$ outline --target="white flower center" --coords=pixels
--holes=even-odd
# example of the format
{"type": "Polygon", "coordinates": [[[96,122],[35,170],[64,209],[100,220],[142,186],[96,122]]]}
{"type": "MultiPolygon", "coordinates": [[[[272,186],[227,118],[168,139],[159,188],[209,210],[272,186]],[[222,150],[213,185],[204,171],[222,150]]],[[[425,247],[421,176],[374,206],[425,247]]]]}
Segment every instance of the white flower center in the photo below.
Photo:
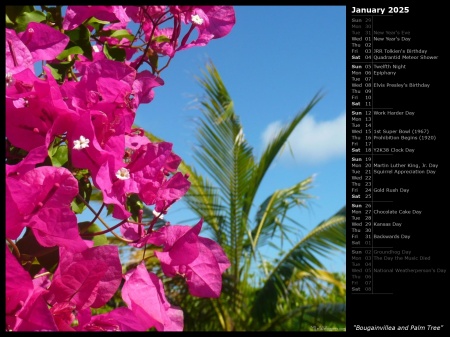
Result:
{"type": "Polygon", "coordinates": [[[192,22],[198,25],[201,25],[203,22],[204,21],[199,15],[195,14],[196,15],[191,15],[191,18],[192,22]]]}
{"type": "Polygon", "coordinates": [[[74,144],[73,149],[79,150],[83,149],[90,146],[89,145],[90,140],[84,137],[85,136],[80,136],[80,139],[78,140],[74,140],[73,142],[74,144]]]}
{"type": "Polygon", "coordinates": [[[116,173],[116,177],[121,180],[125,180],[130,179],[130,175],[129,170],[125,168],[120,168],[116,173]]]}

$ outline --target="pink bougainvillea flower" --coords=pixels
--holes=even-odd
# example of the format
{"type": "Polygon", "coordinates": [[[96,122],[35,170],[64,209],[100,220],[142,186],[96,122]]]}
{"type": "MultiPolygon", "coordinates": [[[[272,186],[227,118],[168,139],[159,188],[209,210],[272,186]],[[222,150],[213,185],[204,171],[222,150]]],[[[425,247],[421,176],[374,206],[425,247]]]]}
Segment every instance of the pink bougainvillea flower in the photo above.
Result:
{"type": "Polygon", "coordinates": [[[85,67],[83,76],[80,82],[75,85],[67,85],[63,90],[72,97],[70,104],[78,110],[89,111],[96,111],[106,117],[106,122],[104,118],[96,119],[92,118],[97,140],[102,148],[108,151],[123,153],[124,147],[124,135],[130,133],[134,122],[135,112],[139,102],[135,102],[134,97],[145,101],[151,97],[151,90],[154,86],[161,85],[161,82],[150,76],[145,73],[137,77],[136,70],[131,67],[120,62],[109,60],[100,60],[91,63],[85,67]],[[138,91],[135,93],[134,85],[138,91]],[[138,83],[134,84],[137,79],[138,83]]]}
{"type": "Polygon", "coordinates": [[[12,75],[21,72],[26,69],[31,69],[29,70],[34,71],[34,62],[33,57],[30,51],[26,46],[20,39],[16,32],[12,29],[6,28],[5,44],[6,54],[6,73],[12,75]]]}
{"type": "Polygon", "coordinates": [[[107,124],[107,116],[97,111],[88,110],[86,111],[79,111],[79,118],[73,126],[72,131],[67,133],[68,146],[72,161],[74,167],[86,169],[90,170],[92,175],[96,176],[100,166],[108,160],[113,155],[108,151],[104,150],[98,142],[93,121],[94,119],[99,123],[101,119],[107,124]]]}
{"type": "Polygon", "coordinates": [[[15,326],[16,322],[15,314],[23,305],[26,300],[31,294],[33,289],[33,285],[30,274],[24,270],[24,269],[6,246],[6,266],[9,266],[6,270],[5,299],[6,323],[10,330],[15,326]]]}
{"type": "Polygon", "coordinates": [[[178,52],[195,46],[205,46],[213,39],[221,38],[229,34],[236,22],[234,8],[231,6],[194,6],[189,10],[183,13],[185,23],[192,23],[191,31],[190,29],[183,38],[181,44],[177,49],[178,52]],[[198,37],[194,40],[188,43],[187,42],[189,35],[192,30],[194,26],[198,32],[198,37]]]}
{"type": "Polygon", "coordinates": [[[156,177],[159,182],[159,177],[157,177],[157,172],[163,172],[168,160],[172,155],[172,150],[173,144],[166,142],[153,143],[146,140],[147,137],[139,135],[134,135],[134,136],[126,138],[126,146],[133,151],[130,155],[128,163],[130,170],[136,172],[140,172],[139,184],[144,186],[146,177],[152,181],[156,177]]]}
{"type": "Polygon", "coordinates": [[[188,226],[172,225],[167,225],[152,233],[151,237],[149,238],[148,242],[159,246],[163,246],[163,252],[155,252],[160,260],[169,265],[181,265],[188,264],[195,260],[199,256],[198,238],[202,225],[202,220],[198,224],[192,227],[188,226]]]}
{"type": "Polygon", "coordinates": [[[51,314],[52,314],[59,331],[75,331],[72,325],[76,318],[76,305],[70,301],[65,302],[61,302],[53,304],[50,310],[51,314]]]}
{"type": "Polygon", "coordinates": [[[222,273],[231,265],[223,250],[216,242],[210,239],[202,237],[197,237],[202,225],[202,219],[195,227],[195,232],[187,226],[182,226],[176,225],[166,226],[154,233],[147,241],[156,244],[163,244],[163,252],[156,251],[155,254],[161,262],[162,269],[165,275],[172,277],[179,275],[185,278],[190,292],[194,296],[215,298],[220,296],[222,285],[222,273]],[[182,255],[184,249],[196,257],[192,260],[182,255]]]}
{"type": "Polygon", "coordinates": [[[134,269],[125,274],[125,282],[122,289],[122,297],[128,307],[138,318],[146,330],[152,327],[159,331],[183,331],[183,311],[179,308],[170,304],[167,300],[165,295],[162,281],[154,274],[147,271],[144,261],[134,269]]]}
{"type": "Polygon", "coordinates": [[[34,22],[30,22],[25,31],[18,34],[13,29],[6,29],[6,73],[15,74],[26,69],[34,70],[34,63],[41,60],[52,60],[64,50],[69,41],[69,37],[55,29],[45,24],[34,22]]]}
{"type": "Polygon", "coordinates": [[[25,190],[26,185],[20,180],[13,177],[6,177],[6,182],[5,205],[8,210],[8,215],[5,220],[6,226],[5,234],[7,238],[15,240],[20,236],[26,224],[23,214],[28,214],[32,212],[34,207],[33,202],[39,194],[39,191],[36,189],[28,191],[25,190]]]}
{"type": "Polygon", "coordinates": [[[171,205],[182,197],[188,190],[190,186],[190,182],[188,181],[187,177],[180,172],[178,172],[160,185],[156,185],[152,182],[144,185],[140,192],[141,199],[148,205],[152,205],[155,204],[155,211],[160,213],[164,213],[171,205]]]}
{"type": "Polygon", "coordinates": [[[63,22],[63,30],[72,30],[76,28],[80,25],[86,20],[92,17],[105,21],[114,22],[118,21],[125,24],[131,20],[126,13],[122,6],[68,6],[63,22]]]}
{"type": "Polygon", "coordinates": [[[6,136],[12,145],[23,149],[29,151],[36,147],[43,145],[49,146],[55,135],[62,134],[72,127],[77,117],[76,112],[69,109],[62,96],[59,86],[51,74],[50,70],[46,67],[43,68],[47,76],[46,80],[42,80],[35,77],[34,81],[26,84],[21,81],[17,80],[15,87],[7,88],[6,107],[6,136]],[[25,104],[18,105],[16,101],[20,99],[24,100],[25,104]],[[25,92],[21,92],[23,87],[28,87],[29,91],[25,92]]]}
{"type": "Polygon", "coordinates": [[[42,60],[54,60],[65,48],[69,41],[69,37],[56,29],[51,27],[46,24],[34,22],[30,22],[24,32],[18,34],[20,38],[29,50],[33,58],[33,63],[42,60]]]}
{"type": "MultiPolygon", "coordinates": [[[[153,38],[151,43],[151,47],[153,51],[159,54],[171,57],[174,57],[176,52],[176,48],[179,42],[177,41],[180,30],[173,30],[175,29],[170,27],[162,28],[158,28],[152,29],[153,25],[146,25],[144,24],[143,28],[146,32],[146,37],[148,41],[151,32],[153,32],[153,38]]],[[[178,27],[181,26],[181,20],[178,18],[177,23],[178,27]]]]}
{"type": "MultiPolygon", "coordinates": [[[[165,211],[170,205],[185,194],[190,185],[189,181],[179,172],[167,180],[166,175],[166,167],[172,170],[179,157],[172,154],[172,144],[167,142],[151,143],[143,136],[139,135],[125,136],[125,152],[122,157],[115,157],[102,164],[97,174],[93,176],[94,183],[103,193],[103,202],[114,205],[113,217],[120,219],[127,219],[131,214],[126,208],[127,196],[134,193],[139,195],[147,205],[156,204],[159,212],[165,211]]],[[[121,147],[117,146],[116,155],[121,147]]]]}
{"type": "Polygon", "coordinates": [[[6,305],[5,309],[6,313],[6,326],[7,330],[20,331],[37,331],[41,330],[52,331],[57,331],[57,327],[47,306],[42,296],[44,292],[44,288],[35,287],[30,275],[20,264],[7,247],[6,248],[6,279],[5,300],[6,305]]]}
{"type": "Polygon", "coordinates": [[[149,103],[153,100],[154,96],[153,88],[164,85],[164,81],[159,77],[157,77],[149,72],[147,69],[137,74],[136,79],[133,83],[133,89],[138,98],[136,101],[137,104],[144,104],[149,103]]]}
{"type": "Polygon", "coordinates": [[[154,19],[165,20],[166,18],[165,13],[167,9],[167,6],[161,5],[154,5],[152,6],[123,6],[126,12],[131,19],[136,23],[140,23],[145,22],[149,18],[154,19]]]}
{"type": "Polygon", "coordinates": [[[145,331],[149,329],[145,327],[131,310],[125,307],[119,307],[107,313],[92,316],[89,322],[76,329],[79,331],[119,331],[123,332],[128,331],[145,331]]]}
{"type": "Polygon", "coordinates": [[[58,331],[58,328],[51,312],[48,308],[47,304],[44,299],[45,291],[44,289],[35,289],[24,304],[23,308],[16,313],[18,320],[13,331],[58,331]]]}
{"type": "Polygon", "coordinates": [[[173,153],[171,153],[167,159],[165,164],[164,169],[168,172],[175,173],[182,160],[179,156],[173,153]]]}
{"type": "Polygon", "coordinates": [[[126,208],[126,202],[128,194],[138,193],[138,187],[132,175],[126,165],[115,166],[111,161],[107,161],[99,168],[98,173],[94,178],[94,183],[103,193],[103,202],[108,205],[115,205],[112,216],[118,219],[127,219],[131,214],[126,208]]]}
{"type": "Polygon", "coordinates": [[[33,149],[18,163],[14,165],[6,165],[6,176],[13,176],[22,175],[34,168],[38,164],[42,163],[48,155],[48,151],[47,146],[43,145],[33,149]]]}
{"type": "Polygon", "coordinates": [[[58,277],[53,280],[49,290],[49,297],[47,297],[47,301],[53,306],[58,303],[72,302],[77,308],[82,309],[90,307],[97,295],[97,291],[98,283],[105,273],[107,269],[107,264],[100,262],[90,260],[92,261],[75,262],[70,264],[65,271],[58,277]]]}
{"type": "Polygon", "coordinates": [[[47,166],[40,166],[14,178],[9,176],[6,180],[7,185],[6,202],[9,216],[6,221],[6,233],[8,238],[15,239],[25,226],[31,228],[38,242],[44,247],[63,246],[73,251],[85,250],[86,245],[79,235],[76,217],[70,207],[72,200],[78,193],[78,182],[67,168],[47,166]]]}
{"type": "Polygon", "coordinates": [[[60,258],[58,267],[54,274],[53,280],[46,300],[52,303],[61,303],[70,301],[75,304],[78,311],[89,307],[98,308],[104,305],[112,297],[119,287],[122,277],[122,269],[117,246],[109,245],[103,245],[86,249],[78,253],[74,253],[64,248],[60,248],[60,258]]]}
{"type": "MultiPolygon", "coordinates": [[[[92,60],[88,59],[86,56],[82,55],[78,55],[78,60],[75,61],[75,68],[77,69],[80,76],[83,76],[85,71],[86,67],[93,62],[101,60],[106,60],[107,58],[103,51],[103,45],[99,44],[96,44],[92,46],[92,60]]],[[[69,82],[65,82],[66,85],[69,82]]],[[[76,83],[72,83],[70,84],[74,84],[76,83]]]]}
{"type": "Polygon", "coordinates": [[[193,21],[192,16],[196,15],[195,11],[200,10],[207,16],[209,22],[207,27],[202,27],[201,24],[199,25],[200,29],[200,36],[204,33],[213,35],[213,39],[221,38],[229,34],[236,22],[235,13],[233,6],[196,6],[193,13],[191,15],[191,21],[193,21]]]}
{"type": "Polygon", "coordinates": [[[136,245],[140,239],[144,237],[146,231],[143,227],[143,226],[127,222],[125,222],[120,228],[121,233],[124,238],[130,240],[135,241],[135,243],[131,243],[131,245],[136,247],[140,248],[144,245],[137,244],[139,245],[136,245]]]}

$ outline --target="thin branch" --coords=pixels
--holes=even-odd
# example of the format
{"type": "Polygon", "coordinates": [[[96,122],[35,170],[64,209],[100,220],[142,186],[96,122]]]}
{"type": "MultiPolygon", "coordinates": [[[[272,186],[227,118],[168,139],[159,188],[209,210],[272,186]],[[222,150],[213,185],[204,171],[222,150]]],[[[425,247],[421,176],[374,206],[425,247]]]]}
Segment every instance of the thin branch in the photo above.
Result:
{"type": "Polygon", "coordinates": [[[12,240],[8,238],[6,238],[6,240],[11,246],[13,250],[14,255],[16,256],[19,261],[21,256],[19,249],[18,248],[12,240]]]}
{"type": "MultiPolygon", "coordinates": [[[[98,216],[98,220],[108,229],[109,229],[114,236],[121,241],[128,243],[132,243],[134,241],[132,240],[124,239],[113,231],[111,229],[106,223],[100,216],[98,216]]],[[[84,203],[94,214],[98,214],[97,213],[83,197],[79,194],[77,195],[78,199],[79,199],[84,202],[84,203]]]]}

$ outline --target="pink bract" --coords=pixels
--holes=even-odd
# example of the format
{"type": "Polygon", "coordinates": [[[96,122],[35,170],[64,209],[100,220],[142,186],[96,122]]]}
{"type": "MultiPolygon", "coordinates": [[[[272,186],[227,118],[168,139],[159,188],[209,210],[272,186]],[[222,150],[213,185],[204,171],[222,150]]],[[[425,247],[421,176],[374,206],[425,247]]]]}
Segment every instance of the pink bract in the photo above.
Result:
{"type": "Polygon", "coordinates": [[[160,260],[169,265],[177,265],[188,264],[197,258],[199,254],[198,241],[198,235],[202,226],[202,220],[197,225],[192,227],[188,226],[172,225],[167,225],[154,232],[149,239],[148,242],[159,246],[163,246],[163,252],[154,252],[160,260]]]}
{"type": "Polygon", "coordinates": [[[66,14],[63,21],[63,30],[72,30],[76,28],[83,23],[83,22],[91,17],[94,17],[100,20],[109,21],[118,21],[122,23],[126,23],[130,21],[130,20],[122,6],[69,6],[66,11],[66,14]]]}
{"type": "Polygon", "coordinates": [[[150,237],[149,242],[156,244],[163,244],[164,247],[163,252],[155,251],[155,254],[160,261],[163,271],[167,276],[172,277],[179,275],[185,278],[190,292],[192,295],[200,297],[219,297],[221,292],[222,284],[222,274],[230,265],[229,261],[221,247],[211,239],[198,237],[202,224],[202,219],[198,224],[191,229],[186,226],[181,226],[175,225],[163,227],[160,231],[155,233],[150,237]]]}
{"type": "MultiPolygon", "coordinates": [[[[98,308],[104,305],[113,295],[117,290],[120,284],[122,277],[122,269],[119,257],[118,247],[111,245],[106,245],[89,248],[77,253],[72,252],[60,247],[60,260],[58,269],[55,271],[53,281],[60,280],[61,287],[56,287],[52,294],[52,298],[59,299],[64,298],[65,289],[63,279],[75,274],[70,271],[74,268],[80,271],[91,284],[87,289],[93,293],[86,297],[85,301],[89,301],[91,307],[98,308]],[[83,266],[93,266],[85,271],[83,266]]],[[[86,308],[86,302],[80,301],[76,302],[74,301],[78,308],[86,308]]]]}
{"type": "MultiPolygon", "coordinates": [[[[43,145],[49,146],[55,135],[60,134],[71,128],[77,116],[75,112],[69,109],[62,96],[59,85],[57,84],[48,68],[43,67],[48,79],[44,80],[29,76],[26,70],[23,75],[24,81],[17,80],[15,86],[7,89],[6,106],[6,136],[12,145],[23,149],[29,152],[36,147],[43,145]],[[25,100],[25,104],[18,105],[14,102],[19,99],[25,100]],[[28,91],[23,91],[25,87],[28,91]]],[[[18,73],[17,77],[22,79],[18,73]]]]}
{"type": "Polygon", "coordinates": [[[184,18],[185,22],[191,22],[191,15],[198,15],[205,21],[200,25],[196,26],[198,33],[198,37],[194,40],[186,44],[187,41],[181,43],[180,47],[177,48],[177,52],[183,50],[196,46],[205,46],[213,39],[221,38],[229,34],[236,22],[234,7],[230,6],[194,6],[194,8],[184,14],[184,18]]]}
{"type": "Polygon", "coordinates": [[[65,48],[69,41],[69,37],[55,29],[45,24],[34,22],[30,22],[25,31],[19,34],[20,38],[29,50],[33,58],[33,63],[42,60],[54,60],[65,48]]]}
{"type": "Polygon", "coordinates": [[[32,54],[26,46],[20,39],[15,31],[11,29],[6,28],[5,44],[6,56],[6,73],[15,74],[27,69],[34,71],[34,67],[33,66],[34,62],[32,54]]]}
{"type": "Polygon", "coordinates": [[[12,254],[6,246],[6,264],[8,267],[6,271],[6,290],[5,294],[6,298],[6,324],[8,330],[19,331],[38,331],[43,330],[56,332],[57,328],[52,316],[42,296],[45,289],[36,287],[33,284],[30,274],[26,272],[17,260],[12,254]]]}
{"type": "Polygon", "coordinates": [[[122,289],[122,297],[128,307],[139,319],[142,325],[147,329],[154,327],[159,331],[183,331],[183,313],[181,309],[170,304],[165,297],[162,281],[154,274],[147,271],[143,261],[134,269],[128,272],[125,276],[125,282],[122,289]]]}
{"type": "Polygon", "coordinates": [[[82,326],[82,328],[76,330],[87,331],[147,331],[146,327],[139,321],[134,313],[129,309],[125,307],[119,307],[107,313],[94,316],[92,316],[90,322],[82,326]]]}
{"type": "Polygon", "coordinates": [[[30,227],[41,245],[45,247],[51,247],[57,245],[64,246],[73,251],[83,250],[86,246],[79,234],[76,217],[70,208],[70,203],[78,193],[78,182],[66,168],[43,166],[31,170],[16,178],[7,178],[7,185],[6,204],[9,209],[11,218],[6,223],[8,237],[17,238],[17,233],[20,233],[23,227],[30,227]]]}

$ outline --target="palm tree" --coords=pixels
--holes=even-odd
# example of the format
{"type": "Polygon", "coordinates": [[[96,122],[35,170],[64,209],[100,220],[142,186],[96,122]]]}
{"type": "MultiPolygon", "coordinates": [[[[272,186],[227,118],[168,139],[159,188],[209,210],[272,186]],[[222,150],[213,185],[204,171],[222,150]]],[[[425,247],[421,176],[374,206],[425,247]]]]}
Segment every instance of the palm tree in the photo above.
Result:
{"type": "MultiPolygon", "coordinates": [[[[199,299],[190,296],[180,280],[174,279],[166,285],[175,289],[172,300],[182,306],[185,316],[185,330],[281,330],[290,328],[308,330],[311,324],[340,324],[345,327],[345,282],[341,276],[325,271],[321,258],[345,249],[346,239],[346,225],[345,206],[329,219],[320,223],[306,235],[293,243],[288,251],[280,251],[279,258],[268,260],[263,256],[261,248],[268,243],[276,247],[280,240],[290,240],[302,225],[288,215],[294,207],[307,207],[307,201],[311,196],[305,192],[311,187],[312,177],[307,178],[290,187],[276,190],[255,208],[255,197],[264,177],[277,155],[281,152],[293,130],[323,96],[319,93],[286,125],[266,147],[259,158],[254,157],[253,150],[244,137],[242,126],[234,110],[233,103],[213,62],[208,62],[202,78],[196,78],[207,95],[199,101],[202,116],[198,121],[197,136],[198,145],[194,150],[194,160],[208,174],[204,176],[183,161],[179,168],[182,172],[190,174],[191,188],[182,199],[195,214],[204,219],[204,225],[211,237],[223,247],[231,263],[231,267],[225,272],[221,298],[217,299],[199,299]],[[255,275],[255,268],[262,272],[255,275]],[[341,296],[331,296],[332,292],[341,296]]],[[[161,140],[147,132],[148,137],[154,141],[161,140]]]]}

